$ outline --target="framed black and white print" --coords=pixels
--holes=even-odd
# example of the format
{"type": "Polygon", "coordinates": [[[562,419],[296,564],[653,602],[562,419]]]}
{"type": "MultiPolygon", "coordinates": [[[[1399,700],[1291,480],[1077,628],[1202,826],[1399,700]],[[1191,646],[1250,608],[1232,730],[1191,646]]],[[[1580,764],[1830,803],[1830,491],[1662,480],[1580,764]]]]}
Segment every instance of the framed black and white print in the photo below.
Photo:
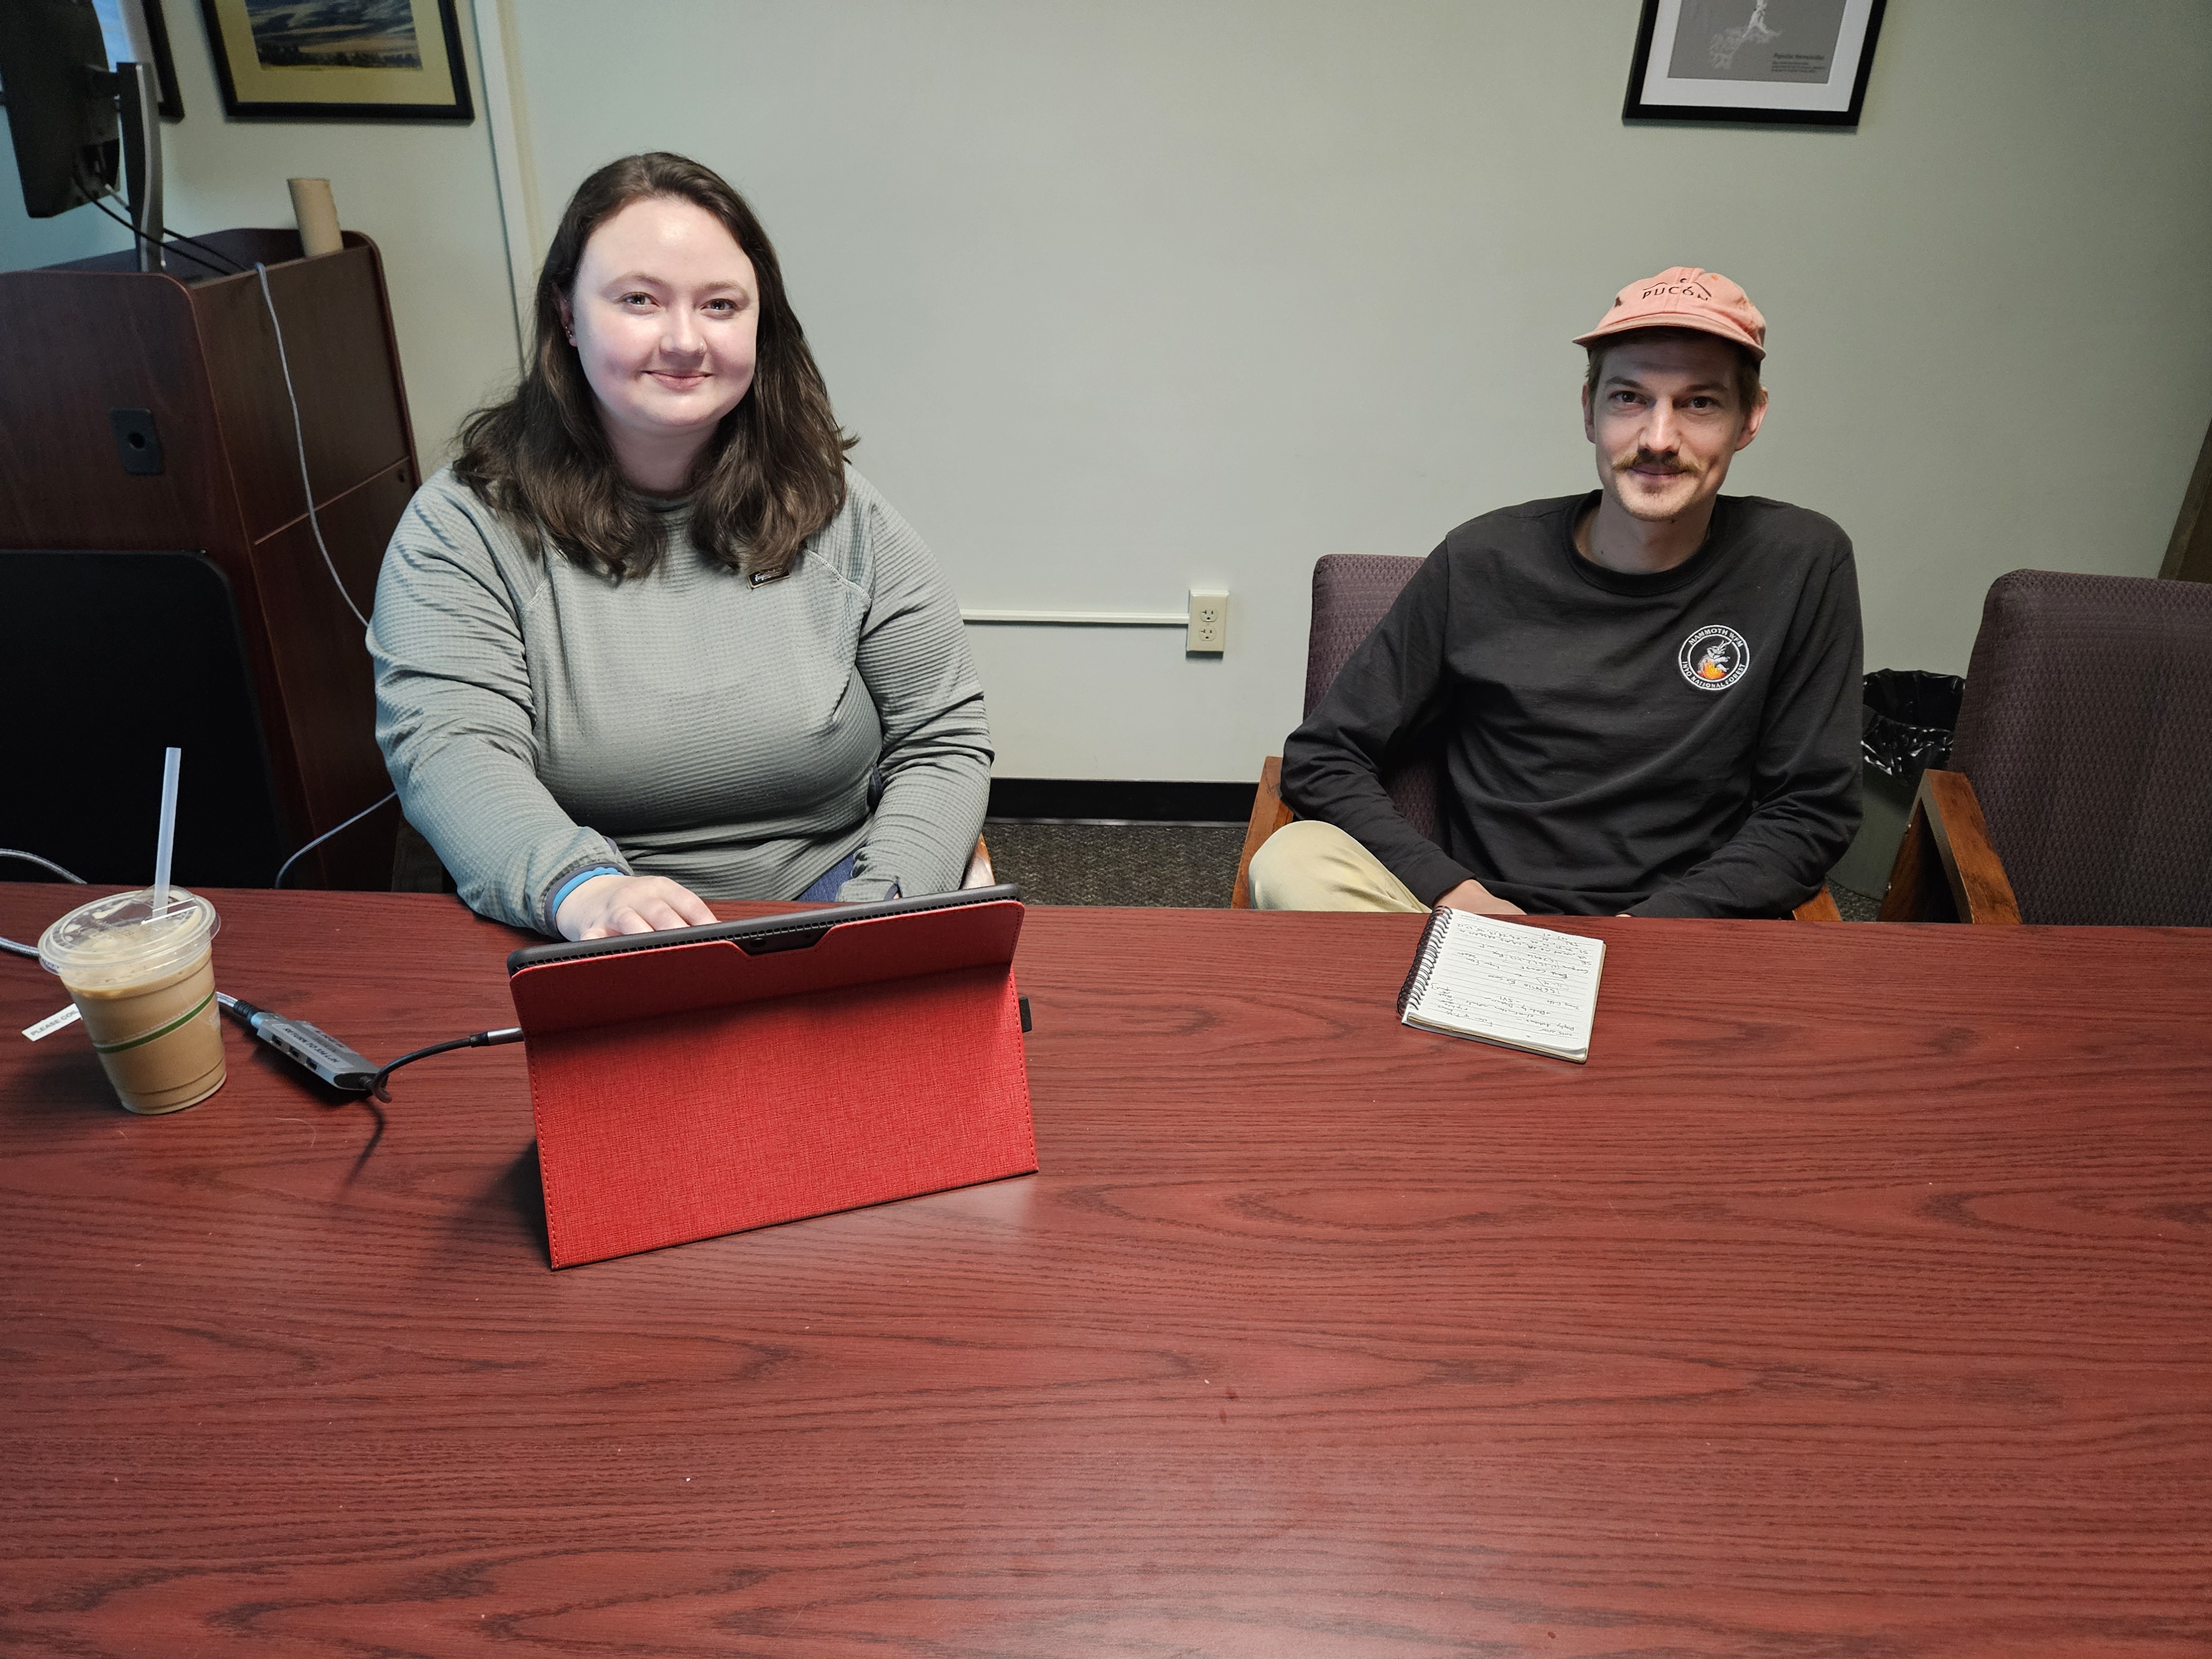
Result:
{"type": "Polygon", "coordinates": [[[454,0],[201,0],[227,117],[295,120],[472,120],[472,112],[454,0]]]}
{"type": "Polygon", "coordinates": [[[1857,126],[1886,0],[1644,0],[1623,119],[1857,126]]]}

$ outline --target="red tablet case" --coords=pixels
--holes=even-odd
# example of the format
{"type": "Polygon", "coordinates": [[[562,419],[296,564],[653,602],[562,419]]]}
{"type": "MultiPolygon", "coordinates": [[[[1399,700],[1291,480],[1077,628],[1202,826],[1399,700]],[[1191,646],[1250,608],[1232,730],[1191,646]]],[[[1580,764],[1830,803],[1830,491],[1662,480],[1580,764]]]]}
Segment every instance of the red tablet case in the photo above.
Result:
{"type": "Polygon", "coordinates": [[[733,940],[702,941],[527,965],[509,983],[526,1039],[552,1266],[559,1267],[1032,1171],[1037,1165],[1012,961],[1024,907],[1009,899],[833,924],[811,945],[751,955],[733,940]]]}

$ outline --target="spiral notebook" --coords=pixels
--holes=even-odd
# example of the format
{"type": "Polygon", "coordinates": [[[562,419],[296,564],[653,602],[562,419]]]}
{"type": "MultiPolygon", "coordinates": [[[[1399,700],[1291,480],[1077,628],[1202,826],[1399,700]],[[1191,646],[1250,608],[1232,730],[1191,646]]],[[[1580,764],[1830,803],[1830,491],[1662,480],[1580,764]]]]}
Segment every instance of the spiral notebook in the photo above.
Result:
{"type": "Polygon", "coordinates": [[[1431,915],[1397,1003],[1402,1024],[1586,1064],[1604,952],[1602,941],[1459,910],[1439,908],[1431,915]]]}

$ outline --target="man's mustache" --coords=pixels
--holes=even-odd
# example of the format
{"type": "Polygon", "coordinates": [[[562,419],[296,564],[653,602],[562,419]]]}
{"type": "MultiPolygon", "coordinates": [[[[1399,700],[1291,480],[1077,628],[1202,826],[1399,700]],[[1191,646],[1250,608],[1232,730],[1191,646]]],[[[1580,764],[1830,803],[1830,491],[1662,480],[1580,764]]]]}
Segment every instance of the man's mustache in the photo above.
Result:
{"type": "Polygon", "coordinates": [[[1640,467],[1655,467],[1670,473],[1694,477],[1701,475],[1705,467],[1678,453],[1662,454],[1640,448],[1631,455],[1614,463],[1613,469],[1618,474],[1640,467]]]}

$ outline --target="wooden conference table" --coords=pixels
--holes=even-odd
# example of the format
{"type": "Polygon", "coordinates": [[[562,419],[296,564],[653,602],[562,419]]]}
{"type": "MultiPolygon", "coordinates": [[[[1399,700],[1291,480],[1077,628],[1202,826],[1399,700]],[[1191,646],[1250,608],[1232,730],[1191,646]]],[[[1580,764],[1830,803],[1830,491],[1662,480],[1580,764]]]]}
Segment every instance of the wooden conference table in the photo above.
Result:
{"type": "MultiPolygon", "coordinates": [[[[80,1030],[30,1044],[14,1034],[62,1000],[36,964],[0,957],[0,1651],[11,1656],[788,1655],[2184,1655],[2212,1644],[2212,933],[1595,921],[1610,948],[1591,1061],[1583,1068],[1401,1029],[1390,1007],[1419,925],[1412,918],[1035,909],[1020,951],[1042,1175],[553,1273],[546,1266],[520,1050],[464,1051],[398,1073],[382,1113],[322,1094],[234,1032],[226,1089],[174,1118],[136,1120],[115,1107],[80,1030]]],[[[221,894],[220,981],[382,1055],[512,1018],[500,962],[516,938],[433,896],[221,894]]],[[[0,887],[0,934],[29,939],[76,894],[0,887]]]]}

